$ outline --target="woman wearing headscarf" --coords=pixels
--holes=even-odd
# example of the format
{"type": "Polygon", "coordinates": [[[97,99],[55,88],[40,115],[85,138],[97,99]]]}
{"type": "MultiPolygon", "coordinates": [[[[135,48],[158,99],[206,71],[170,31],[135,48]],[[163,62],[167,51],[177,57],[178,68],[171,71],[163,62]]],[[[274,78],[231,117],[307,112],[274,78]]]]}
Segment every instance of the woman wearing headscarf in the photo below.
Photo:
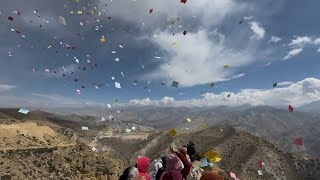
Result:
{"type": "Polygon", "coordinates": [[[201,177],[200,180],[223,180],[225,179],[212,171],[207,170],[207,171],[204,172],[201,177]]]}
{"type": "Polygon", "coordinates": [[[171,155],[167,155],[166,160],[166,171],[161,174],[160,180],[183,180],[183,177],[180,171],[183,169],[183,164],[181,160],[174,154],[169,154],[171,155]]]}
{"type": "Polygon", "coordinates": [[[181,151],[177,151],[175,152],[180,160],[181,160],[184,166],[184,168],[180,171],[184,179],[186,179],[190,172],[192,167],[192,165],[189,159],[188,160],[187,150],[186,148],[182,148],[182,149],[179,150],[181,151]]]}
{"type": "Polygon", "coordinates": [[[166,162],[167,164],[166,160],[166,156],[162,156],[164,157],[161,157],[162,164],[162,168],[158,169],[156,176],[156,180],[160,180],[160,178],[162,174],[162,173],[166,171],[166,162]]]}
{"type": "Polygon", "coordinates": [[[190,172],[192,165],[188,159],[186,155],[185,149],[181,149],[181,151],[180,152],[176,150],[172,147],[170,147],[170,150],[172,154],[168,155],[166,159],[167,160],[166,167],[166,171],[162,174],[163,180],[179,180],[180,178],[185,179],[186,179],[190,172]]]}
{"type": "Polygon", "coordinates": [[[135,167],[129,167],[125,169],[123,173],[120,177],[119,180],[137,180],[139,177],[139,172],[137,168],[135,167]]]}
{"type": "Polygon", "coordinates": [[[147,157],[138,157],[136,162],[136,166],[139,172],[139,175],[145,177],[146,180],[150,180],[150,178],[147,172],[150,162],[150,159],[147,157]]]}

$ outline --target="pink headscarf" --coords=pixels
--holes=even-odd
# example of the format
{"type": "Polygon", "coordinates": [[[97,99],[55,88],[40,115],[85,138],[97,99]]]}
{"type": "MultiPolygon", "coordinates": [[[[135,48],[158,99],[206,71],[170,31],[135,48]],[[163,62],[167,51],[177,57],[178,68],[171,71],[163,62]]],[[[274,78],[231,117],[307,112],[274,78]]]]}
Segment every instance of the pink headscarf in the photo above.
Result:
{"type": "Polygon", "coordinates": [[[173,154],[171,154],[166,157],[167,162],[166,165],[166,171],[161,175],[160,180],[182,180],[183,178],[180,172],[183,168],[183,164],[179,158],[173,154]]]}

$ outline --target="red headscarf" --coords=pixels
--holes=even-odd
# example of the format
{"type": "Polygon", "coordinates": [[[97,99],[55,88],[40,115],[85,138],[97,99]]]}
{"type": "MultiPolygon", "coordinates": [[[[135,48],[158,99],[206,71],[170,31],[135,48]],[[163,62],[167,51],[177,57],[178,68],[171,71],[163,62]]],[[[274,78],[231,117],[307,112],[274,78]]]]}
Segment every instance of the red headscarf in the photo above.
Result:
{"type": "Polygon", "coordinates": [[[150,178],[147,172],[150,162],[150,159],[147,157],[141,157],[137,159],[137,167],[139,171],[139,175],[144,177],[147,179],[145,180],[150,180],[150,178]]]}
{"type": "Polygon", "coordinates": [[[204,172],[201,177],[200,180],[224,180],[224,178],[215,173],[211,171],[208,171],[208,170],[204,172]]]}

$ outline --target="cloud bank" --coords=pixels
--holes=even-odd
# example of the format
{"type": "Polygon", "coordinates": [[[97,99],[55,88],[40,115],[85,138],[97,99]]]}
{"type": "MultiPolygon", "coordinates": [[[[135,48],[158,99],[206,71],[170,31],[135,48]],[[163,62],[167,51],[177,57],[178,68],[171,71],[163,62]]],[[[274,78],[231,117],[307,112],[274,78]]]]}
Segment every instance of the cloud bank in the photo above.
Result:
{"type": "Polygon", "coordinates": [[[159,21],[165,21],[166,17],[175,18],[180,16],[189,17],[195,16],[199,18],[202,24],[211,25],[215,25],[219,23],[223,20],[225,16],[232,13],[233,14],[240,12],[248,8],[248,4],[241,2],[233,0],[205,0],[189,1],[185,4],[181,3],[180,0],[163,0],[159,1],[141,0],[132,1],[124,0],[118,0],[110,2],[109,0],[100,0],[98,7],[102,11],[106,11],[114,17],[119,18],[131,22],[142,24],[143,21],[146,29],[150,24],[159,24],[159,21]],[[149,14],[149,9],[153,9],[153,13],[149,14]],[[109,5],[106,8],[105,4],[109,5]]]}
{"type": "Polygon", "coordinates": [[[234,68],[246,65],[250,63],[254,60],[254,56],[248,51],[239,51],[228,48],[225,42],[225,36],[215,31],[209,33],[205,30],[201,30],[195,33],[189,33],[188,36],[178,35],[173,37],[169,32],[161,32],[157,38],[152,41],[157,44],[166,52],[168,53],[170,57],[169,62],[163,63],[153,72],[148,75],[151,79],[168,79],[168,81],[179,81],[179,86],[188,87],[213,82],[224,81],[235,78],[239,78],[245,74],[235,74],[234,68]],[[229,65],[229,68],[224,68],[225,65],[229,65]],[[176,42],[178,44],[172,44],[176,42]]]}
{"type": "MultiPolygon", "coordinates": [[[[141,80],[149,79],[154,80],[165,81],[170,84],[174,81],[179,81],[179,87],[191,87],[213,82],[225,81],[243,76],[245,72],[241,71],[244,67],[262,59],[261,57],[266,55],[259,55],[259,43],[266,34],[265,30],[258,21],[251,21],[252,17],[244,17],[245,21],[249,21],[249,28],[247,23],[239,25],[237,20],[233,22],[225,21],[226,18],[235,17],[241,19],[244,13],[250,13],[254,4],[235,0],[206,0],[188,1],[185,5],[178,0],[163,0],[159,1],[139,0],[135,1],[119,0],[110,2],[104,0],[100,0],[99,8],[114,17],[136,24],[143,35],[143,40],[147,40],[160,49],[162,58],[158,59],[157,66],[150,73],[142,75],[141,80]],[[237,30],[228,34],[223,32],[226,24],[233,24],[244,31],[240,37],[237,30]],[[249,39],[253,32],[255,39],[249,39]],[[129,9],[129,11],[122,11],[119,9],[129,9]],[[181,34],[183,31],[187,31],[186,35],[181,34]],[[222,68],[228,64],[230,68],[222,68]],[[149,12],[150,8],[154,11],[150,14],[149,12]]],[[[154,61],[153,57],[150,61],[154,61]]]]}
{"type": "Polygon", "coordinates": [[[4,84],[0,84],[0,93],[3,92],[13,90],[11,89],[15,88],[15,86],[4,84]]]}
{"type": "Polygon", "coordinates": [[[295,83],[287,82],[283,82],[282,85],[290,85],[287,87],[267,89],[242,89],[239,93],[227,92],[223,92],[219,94],[209,93],[204,94],[201,99],[193,99],[177,101],[172,97],[165,97],[159,100],[152,100],[148,98],[140,100],[138,99],[130,100],[128,105],[153,106],[188,106],[192,107],[213,106],[227,105],[228,106],[237,106],[245,104],[250,104],[256,106],[262,105],[277,106],[286,106],[290,104],[296,107],[300,106],[316,101],[320,100],[320,79],[312,78],[308,78],[295,83]],[[228,97],[229,93],[230,95],[229,99],[228,97]]]}
{"type": "Polygon", "coordinates": [[[263,29],[257,21],[251,21],[253,22],[249,22],[249,25],[252,27],[250,27],[253,32],[255,33],[255,37],[254,35],[253,38],[262,39],[264,37],[265,33],[264,27],[263,29]]]}
{"type": "Polygon", "coordinates": [[[282,40],[282,38],[276,36],[272,36],[269,42],[277,43],[278,42],[282,40]]]}
{"type": "Polygon", "coordinates": [[[320,44],[320,38],[314,39],[313,41],[313,38],[308,36],[297,36],[293,39],[292,38],[291,43],[288,44],[291,49],[291,50],[288,51],[286,56],[282,59],[285,60],[286,60],[290,59],[295,56],[299,54],[303,51],[306,46],[314,46],[320,44]]]}
{"type": "Polygon", "coordinates": [[[296,48],[298,49],[294,49],[288,52],[287,55],[282,59],[287,60],[293,57],[294,56],[295,56],[301,53],[303,50],[302,48],[296,48]]]}

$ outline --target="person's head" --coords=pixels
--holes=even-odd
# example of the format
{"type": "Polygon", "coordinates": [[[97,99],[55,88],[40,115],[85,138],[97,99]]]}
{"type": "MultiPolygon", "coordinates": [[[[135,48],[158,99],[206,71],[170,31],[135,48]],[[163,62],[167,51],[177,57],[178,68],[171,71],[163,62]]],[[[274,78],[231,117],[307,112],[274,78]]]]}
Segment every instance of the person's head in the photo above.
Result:
{"type": "Polygon", "coordinates": [[[136,166],[138,169],[140,173],[146,173],[148,169],[150,163],[150,159],[148,157],[144,157],[142,156],[137,158],[136,166]]]}
{"type": "Polygon", "coordinates": [[[167,155],[166,160],[166,171],[180,171],[184,168],[183,165],[182,161],[174,154],[169,154],[171,155],[167,155]]]}
{"type": "Polygon", "coordinates": [[[139,176],[139,172],[137,168],[135,167],[129,167],[125,169],[123,173],[120,177],[119,180],[136,180],[139,176]]]}
{"type": "Polygon", "coordinates": [[[193,145],[192,146],[195,144],[191,141],[189,141],[189,145],[193,145]]]}
{"type": "Polygon", "coordinates": [[[180,153],[181,152],[185,154],[187,154],[187,149],[188,148],[184,147],[180,149],[180,153]]]}
{"type": "Polygon", "coordinates": [[[201,177],[200,180],[224,180],[224,178],[217,174],[212,171],[207,170],[207,171],[204,172],[201,177]]]}
{"type": "Polygon", "coordinates": [[[166,156],[162,156],[164,157],[161,157],[162,163],[163,164],[163,168],[166,169],[166,164],[167,160],[166,162],[166,156]]]}

